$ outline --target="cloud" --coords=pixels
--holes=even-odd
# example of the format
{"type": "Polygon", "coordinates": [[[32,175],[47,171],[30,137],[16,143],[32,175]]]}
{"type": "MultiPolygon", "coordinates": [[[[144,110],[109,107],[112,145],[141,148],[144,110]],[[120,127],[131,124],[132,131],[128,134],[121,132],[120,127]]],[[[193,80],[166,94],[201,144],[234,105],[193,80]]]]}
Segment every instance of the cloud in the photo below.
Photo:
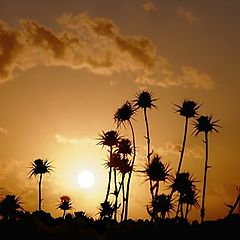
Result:
{"type": "Polygon", "coordinates": [[[158,11],[157,10],[157,8],[152,1],[148,1],[148,2],[143,3],[143,8],[146,12],[150,12],[150,13],[158,11]]]}
{"type": "Polygon", "coordinates": [[[96,146],[97,141],[89,137],[79,138],[68,138],[60,134],[57,134],[54,136],[57,142],[61,144],[79,145],[92,145],[96,146]]]}
{"type": "Polygon", "coordinates": [[[22,44],[20,40],[20,36],[19,32],[12,30],[7,24],[0,20],[0,82],[3,82],[11,78],[11,74],[13,69],[17,66],[17,62],[16,60],[18,56],[22,54],[22,44]]]}
{"type": "MultiPolygon", "coordinates": [[[[179,155],[180,155],[181,147],[181,145],[180,144],[176,144],[168,142],[162,147],[155,148],[158,153],[163,156],[166,156],[170,154],[179,155]]],[[[188,146],[187,149],[186,147],[184,152],[185,156],[186,156],[199,159],[202,159],[204,155],[204,150],[201,145],[197,145],[193,146],[188,146]]]]}
{"type": "Polygon", "coordinates": [[[188,66],[181,66],[181,72],[174,72],[171,65],[168,60],[162,57],[158,57],[155,62],[154,68],[146,69],[141,75],[140,73],[136,79],[136,83],[140,85],[146,86],[147,85],[163,87],[176,87],[180,86],[185,88],[187,87],[207,89],[212,89],[215,84],[211,76],[204,72],[200,72],[196,69],[188,66]]]}
{"type": "Polygon", "coordinates": [[[22,178],[24,176],[26,179],[29,170],[24,165],[19,159],[13,158],[9,158],[7,159],[2,159],[0,162],[0,167],[1,171],[0,180],[2,182],[7,182],[9,186],[10,185],[9,183],[14,181],[14,179],[22,178]]]}
{"type": "MultiPolygon", "coordinates": [[[[163,145],[165,146],[153,146],[153,152],[158,153],[160,156],[165,157],[171,155],[173,155],[179,157],[180,155],[181,148],[181,144],[171,143],[172,142],[167,142],[163,145]]],[[[193,145],[185,148],[184,153],[185,157],[193,158],[198,159],[203,159],[204,155],[204,148],[200,145],[193,145]]],[[[144,162],[146,158],[146,150],[147,150],[145,145],[141,145],[143,146],[138,146],[138,159],[140,159],[140,162],[144,162]]]]}
{"type": "Polygon", "coordinates": [[[195,69],[191,67],[187,66],[182,66],[181,69],[182,71],[180,76],[179,77],[179,82],[181,82],[181,85],[185,87],[186,87],[189,85],[190,85],[195,88],[200,88],[211,89],[214,85],[214,83],[211,77],[207,74],[203,72],[199,72],[195,69]]]}
{"type": "Polygon", "coordinates": [[[199,19],[195,16],[194,15],[191,10],[186,10],[186,9],[182,7],[178,7],[178,16],[179,16],[190,24],[195,24],[199,22],[199,19]]]}
{"type": "Polygon", "coordinates": [[[143,36],[125,36],[121,35],[118,28],[111,19],[105,18],[93,18],[85,13],[76,15],[64,14],[57,19],[58,23],[63,30],[56,32],[31,19],[22,19],[20,22],[20,29],[16,30],[12,28],[2,21],[0,23],[0,82],[4,82],[12,78],[14,69],[26,70],[35,66],[41,65],[52,66],[66,66],[75,69],[80,69],[84,68],[93,73],[107,75],[119,72],[129,71],[137,74],[135,83],[141,85],[153,85],[161,87],[181,86],[186,87],[203,88],[207,89],[213,87],[213,81],[209,75],[202,73],[191,67],[182,66],[181,73],[176,73],[167,59],[157,55],[156,47],[152,41],[148,38],[143,36]]]}

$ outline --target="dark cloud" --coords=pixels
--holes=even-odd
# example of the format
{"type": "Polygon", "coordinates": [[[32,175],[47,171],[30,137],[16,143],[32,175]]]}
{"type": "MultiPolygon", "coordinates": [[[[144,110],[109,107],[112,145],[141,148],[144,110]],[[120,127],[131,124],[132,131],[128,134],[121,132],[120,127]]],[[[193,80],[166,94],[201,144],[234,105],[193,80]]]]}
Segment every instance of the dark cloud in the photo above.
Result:
{"type": "Polygon", "coordinates": [[[156,54],[156,48],[152,41],[148,38],[143,36],[124,36],[119,33],[119,30],[112,20],[107,18],[93,18],[84,13],[79,15],[65,14],[57,19],[58,23],[62,27],[62,31],[56,32],[46,27],[31,19],[24,19],[20,21],[21,28],[17,30],[10,28],[5,22],[0,22],[0,81],[3,82],[11,78],[14,69],[18,68],[22,70],[26,70],[37,65],[58,66],[66,66],[75,69],[85,68],[94,73],[99,74],[111,74],[115,72],[129,71],[137,73],[136,83],[142,85],[152,85],[164,87],[179,86],[201,88],[211,88],[213,85],[213,81],[209,75],[202,73],[191,67],[182,66],[182,72],[178,73],[174,72],[171,65],[168,60],[156,54]]]}
{"type": "Polygon", "coordinates": [[[0,22],[0,82],[10,79],[12,70],[16,67],[16,59],[19,55],[23,54],[22,49],[22,45],[19,32],[13,30],[5,23],[1,21],[0,22]]]}
{"type": "Polygon", "coordinates": [[[55,34],[50,30],[42,26],[36,22],[31,20],[23,20],[21,22],[26,34],[26,44],[44,49],[51,52],[52,53],[54,58],[58,59],[59,58],[63,58],[66,46],[66,42],[55,34]]]}
{"type": "Polygon", "coordinates": [[[152,1],[147,1],[149,2],[145,2],[143,5],[144,10],[147,12],[148,12],[152,13],[157,11],[157,7],[155,5],[152,1]]]}

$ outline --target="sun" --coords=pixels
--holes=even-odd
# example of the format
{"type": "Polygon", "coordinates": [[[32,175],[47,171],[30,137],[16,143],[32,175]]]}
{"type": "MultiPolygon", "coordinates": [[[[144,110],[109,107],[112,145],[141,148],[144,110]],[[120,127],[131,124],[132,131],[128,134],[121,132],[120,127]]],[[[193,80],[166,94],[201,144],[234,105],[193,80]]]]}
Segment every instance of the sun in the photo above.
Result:
{"type": "Polygon", "coordinates": [[[79,185],[83,188],[88,188],[92,187],[95,183],[95,177],[93,173],[89,171],[85,170],[86,171],[81,171],[78,175],[78,181],[79,185]]]}

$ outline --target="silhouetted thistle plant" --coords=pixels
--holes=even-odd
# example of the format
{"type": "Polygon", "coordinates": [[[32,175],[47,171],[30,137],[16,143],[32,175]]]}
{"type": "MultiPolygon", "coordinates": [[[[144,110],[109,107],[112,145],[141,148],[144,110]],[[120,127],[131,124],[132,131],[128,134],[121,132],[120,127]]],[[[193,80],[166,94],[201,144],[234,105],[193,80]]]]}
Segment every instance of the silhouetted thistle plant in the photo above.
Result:
{"type": "Polygon", "coordinates": [[[182,220],[183,219],[187,219],[188,212],[189,212],[192,206],[197,207],[195,208],[199,207],[198,201],[198,197],[197,195],[198,191],[195,184],[197,182],[193,177],[188,171],[187,171],[177,174],[174,179],[173,177],[173,183],[169,186],[172,190],[172,192],[177,192],[178,194],[178,203],[176,212],[176,216],[177,218],[180,211],[181,215],[182,220]],[[186,204],[185,213],[184,215],[183,204],[186,204]]]}
{"type": "MultiPolygon", "coordinates": [[[[169,173],[171,170],[169,164],[164,164],[161,159],[161,156],[158,155],[160,154],[154,153],[151,155],[150,162],[146,162],[146,166],[144,171],[138,171],[141,172],[145,174],[147,178],[146,181],[148,181],[148,180],[152,182],[152,187],[151,191],[153,195],[152,202],[151,200],[152,206],[152,210],[150,214],[153,220],[157,218],[157,212],[155,212],[154,204],[156,203],[155,198],[161,194],[159,194],[160,188],[160,182],[167,183],[165,182],[170,181],[171,177],[170,173],[169,173]]],[[[149,207],[148,209],[148,214],[149,212],[149,207]]],[[[170,197],[169,200],[171,200],[170,197]]]]}
{"type": "Polygon", "coordinates": [[[109,220],[112,219],[112,216],[114,212],[114,204],[113,204],[108,201],[104,201],[104,202],[100,204],[99,210],[100,220],[107,219],[109,220]]]}
{"type": "Polygon", "coordinates": [[[131,178],[135,161],[136,155],[136,150],[135,135],[133,126],[131,121],[135,111],[132,105],[129,101],[126,101],[116,112],[113,117],[114,121],[117,125],[117,127],[120,127],[121,125],[125,125],[126,121],[129,125],[131,130],[132,135],[133,151],[133,156],[132,160],[130,164],[132,168],[133,169],[129,172],[127,184],[126,197],[125,208],[124,219],[127,220],[128,214],[129,196],[130,190],[130,186],[131,178]]]}
{"type": "MultiPolygon", "coordinates": [[[[117,151],[116,152],[120,155],[121,159],[118,163],[117,169],[120,173],[122,177],[121,176],[121,180],[118,192],[122,189],[122,206],[121,217],[121,221],[123,221],[124,214],[126,205],[125,203],[126,199],[125,192],[125,176],[126,174],[131,172],[133,167],[131,164],[131,160],[129,158],[131,155],[133,151],[132,148],[132,144],[130,140],[126,138],[122,138],[119,142],[117,151]]],[[[117,206],[117,202],[115,205],[115,209],[117,206]]]]}
{"type": "Polygon", "coordinates": [[[0,214],[3,218],[4,219],[8,220],[12,219],[16,219],[16,218],[18,211],[23,210],[24,210],[21,205],[22,204],[21,199],[21,198],[15,195],[11,194],[7,194],[0,202],[0,214]]]}
{"type": "Polygon", "coordinates": [[[67,211],[72,209],[72,203],[70,197],[66,195],[64,195],[60,197],[60,201],[58,205],[58,209],[61,209],[63,212],[62,218],[65,219],[66,213],[67,211]]]}
{"type": "MultiPolygon", "coordinates": [[[[141,91],[136,95],[136,99],[133,100],[134,106],[137,109],[135,110],[142,109],[143,109],[145,125],[146,125],[146,134],[145,138],[147,139],[147,162],[150,163],[150,158],[151,152],[150,147],[151,149],[150,140],[150,133],[148,120],[147,113],[147,109],[157,108],[155,107],[157,106],[153,103],[158,99],[153,99],[153,95],[151,92],[145,91],[141,91]]],[[[153,201],[154,195],[154,194],[151,190],[153,188],[152,184],[152,180],[150,178],[150,190],[151,196],[153,201]]]]}
{"type": "Polygon", "coordinates": [[[117,220],[117,211],[119,207],[118,204],[118,198],[119,192],[118,185],[117,174],[117,170],[119,166],[121,161],[121,157],[119,153],[115,150],[116,151],[112,153],[112,156],[110,160],[109,158],[108,165],[112,167],[114,172],[114,189],[112,193],[115,197],[114,210],[114,220],[117,220]]]}
{"type": "MultiPolygon", "coordinates": [[[[113,148],[117,146],[119,141],[121,138],[118,131],[113,130],[109,130],[111,131],[104,132],[104,130],[98,139],[99,140],[98,145],[102,145],[102,147],[106,147],[105,146],[109,147],[109,158],[108,162],[106,166],[109,167],[109,175],[108,180],[107,191],[105,197],[105,202],[109,200],[108,199],[110,193],[111,183],[112,173],[112,169],[114,166],[114,159],[115,159],[113,155],[113,148]]],[[[116,178],[115,181],[116,183],[116,178]]],[[[115,187],[116,189],[116,184],[115,187]]]]}
{"type": "Polygon", "coordinates": [[[47,160],[39,159],[35,159],[31,164],[31,170],[29,172],[29,178],[33,177],[31,176],[35,176],[39,175],[39,179],[38,183],[39,189],[38,194],[39,192],[39,199],[38,203],[39,207],[39,211],[41,211],[41,206],[42,200],[41,191],[42,179],[43,175],[47,173],[51,175],[51,173],[53,170],[51,164],[52,163],[47,160]]]}
{"type": "Polygon", "coordinates": [[[132,159],[129,159],[133,151],[131,142],[129,139],[120,137],[119,132],[114,130],[112,130],[107,132],[103,132],[98,139],[99,140],[98,145],[109,146],[109,156],[107,162],[105,163],[105,167],[110,169],[109,172],[108,186],[106,196],[104,202],[107,202],[109,197],[110,193],[115,196],[114,207],[114,220],[117,220],[117,211],[121,205],[118,202],[119,194],[122,188],[122,197],[123,201],[122,205],[121,222],[123,219],[123,214],[125,211],[125,204],[126,200],[124,183],[125,175],[131,171],[132,167],[130,163],[132,159]],[[111,173],[113,169],[114,175],[114,190],[111,192],[111,173]],[[121,175],[121,179],[119,183],[117,176],[117,170],[121,175]]]}
{"type": "Polygon", "coordinates": [[[148,180],[152,180],[154,182],[153,189],[152,188],[153,192],[155,189],[155,197],[158,193],[159,187],[159,183],[161,182],[165,182],[168,180],[170,180],[171,176],[169,172],[171,171],[170,166],[169,164],[164,164],[161,159],[161,156],[158,155],[160,154],[154,153],[151,158],[149,163],[146,164],[145,173],[147,176],[148,180]]]}
{"type": "Polygon", "coordinates": [[[194,189],[189,189],[189,190],[185,192],[186,193],[180,196],[179,200],[181,208],[181,217],[187,220],[187,218],[188,214],[192,207],[199,208],[200,206],[198,200],[198,190],[194,189]],[[183,206],[184,204],[186,205],[185,210],[185,215],[183,211],[183,206]]]}
{"type": "Polygon", "coordinates": [[[205,199],[206,187],[207,171],[210,167],[208,164],[208,146],[208,135],[209,133],[218,132],[218,129],[216,128],[220,127],[220,126],[216,124],[219,120],[216,120],[214,121],[213,122],[211,114],[210,116],[205,116],[201,115],[194,123],[195,130],[194,130],[193,134],[197,135],[202,132],[204,133],[205,153],[205,160],[204,171],[203,188],[202,199],[201,214],[200,212],[201,218],[201,223],[205,222],[204,221],[205,211],[205,199]]]}
{"type": "Polygon", "coordinates": [[[182,104],[182,105],[173,104],[177,107],[176,112],[180,114],[180,116],[186,117],[185,118],[185,123],[183,139],[181,150],[181,152],[178,166],[177,173],[175,174],[179,174],[180,172],[183,159],[184,152],[186,143],[187,136],[188,124],[190,118],[194,118],[198,115],[197,111],[201,106],[202,105],[198,105],[195,101],[189,100],[184,100],[182,104]]]}
{"type": "Polygon", "coordinates": [[[159,220],[164,220],[167,214],[169,216],[172,211],[174,210],[174,206],[169,195],[164,194],[160,194],[155,196],[150,207],[148,207],[148,213],[151,215],[155,222],[159,220]]]}

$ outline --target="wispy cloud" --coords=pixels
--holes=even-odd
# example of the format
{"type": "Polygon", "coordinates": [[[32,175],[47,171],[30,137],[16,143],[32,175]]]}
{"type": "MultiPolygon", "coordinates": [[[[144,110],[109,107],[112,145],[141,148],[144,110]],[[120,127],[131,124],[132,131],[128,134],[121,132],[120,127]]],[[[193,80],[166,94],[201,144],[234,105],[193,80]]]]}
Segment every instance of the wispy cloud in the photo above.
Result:
{"type": "Polygon", "coordinates": [[[13,181],[12,180],[10,176],[15,175],[19,175],[17,176],[23,175],[27,176],[28,172],[28,168],[27,170],[24,165],[24,169],[27,171],[24,173],[23,172],[25,171],[20,171],[22,173],[19,173],[19,168],[20,169],[22,170],[23,167],[21,166],[23,165],[21,161],[19,159],[13,158],[9,158],[7,159],[0,159],[3,161],[0,161],[0,170],[1,168],[0,180],[3,181],[7,179],[9,179],[9,181],[13,181]],[[17,174],[18,173],[20,174],[17,174]]]}
{"type": "MultiPolygon", "coordinates": [[[[156,148],[156,152],[157,152],[161,155],[165,156],[169,154],[180,155],[181,147],[181,145],[180,144],[176,144],[168,142],[164,146],[156,148]]],[[[203,150],[202,146],[196,145],[194,146],[190,146],[187,148],[186,148],[184,153],[186,157],[187,156],[192,157],[200,159],[203,158],[204,154],[204,150],[203,150]]]]}
{"type": "Polygon", "coordinates": [[[179,86],[184,87],[200,88],[205,89],[212,89],[215,84],[211,76],[206,73],[201,72],[194,68],[189,66],[181,66],[181,72],[176,72],[173,70],[171,65],[167,59],[160,57],[156,59],[154,67],[150,69],[146,69],[143,73],[138,75],[136,79],[136,83],[140,85],[146,86],[147,85],[163,87],[175,87],[179,86]]]}
{"type": "MultiPolygon", "coordinates": [[[[166,142],[163,146],[153,146],[153,150],[154,152],[159,154],[159,155],[164,157],[170,155],[180,156],[181,146],[181,144],[178,144],[170,142],[166,142]]],[[[198,159],[203,159],[204,155],[204,148],[200,145],[193,145],[186,147],[184,153],[186,157],[188,157],[198,159]]],[[[141,158],[139,159],[144,160],[146,157],[146,146],[144,145],[142,146],[138,146],[138,158],[141,158]]]]}
{"type": "Polygon", "coordinates": [[[157,7],[155,5],[152,1],[148,1],[148,2],[143,3],[143,9],[147,12],[151,12],[149,13],[156,12],[157,11],[157,7]]]}
{"type": "Polygon", "coordinates": [[[21,29],[15,30],[2,21],[0,23],[0,82],[4,82],[12,77],[13,70],[17,68],[22,70],[26,70],[39,64],[49,66],[66,66],[75,69],[80,69],[84,68],[96,74],[108,75],[117,72],[129,71],[137,74],[136,83],[142,85],[154,85],[162,87],[181,86],[186,87],[203,88],[207,89],[213,87],[213,81],[208,74],[202,73],[191,67],[187,67],[183,66],[181,73],[176,73],[167,59],[157,55],[156,47],[153,42],[149,38],[142,36],[125,36],[121,35],[117,26],[109,18],[93,18],[85,13],[76,15],[64,14],[57,19],[57,20],[63,31],[56,32],[46,27],[31,19],[22,19],[20,22],[21,29]]]}
{"type": "Polygon", "coordinates": [[[178,16],[179,16],[190,24],[195,24],[199,22],[199,19],[195,16],[191,10],[188,10],[183,7],[178,7],[177,12],[178,10],[178,16]]]}
{"type": "Polygon", "coordinates": [[[54,136],[57,142],[61,144],[79,145],[87,145],[85,144],[90,145],[88,144],[96,146],[96,140],[89,137],[79,138],[69,138],[64,136],[60,134],[57,134],[54,136]]]}

